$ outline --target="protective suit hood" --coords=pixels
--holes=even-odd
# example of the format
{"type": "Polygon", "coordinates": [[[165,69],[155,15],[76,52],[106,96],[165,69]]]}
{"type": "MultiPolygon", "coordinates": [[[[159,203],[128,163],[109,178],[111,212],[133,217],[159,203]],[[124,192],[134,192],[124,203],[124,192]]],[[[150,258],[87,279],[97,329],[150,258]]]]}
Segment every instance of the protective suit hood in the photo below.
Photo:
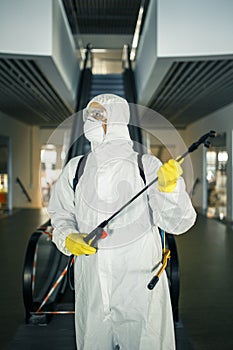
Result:
{"type": "Polygon", "coordinates": [[[85,110],[87,110],[92,102],[97,102],[105,108],[107,112],[107,131],[105,135],[102,127],[102,123],[98,121],[94,123],[87,120],[84,125],[84,133],[87,139],[91,142],[91,147],[93,151],[100,144],[118,140],[123,140],[129,142],[132,146],[132,141],[129,134],[128,125],[130,117],[130,111],[128,103],[125,99],[120,97],[113,94],[100,94],[102,95],[95,96],[88,104],[85,110]]]}

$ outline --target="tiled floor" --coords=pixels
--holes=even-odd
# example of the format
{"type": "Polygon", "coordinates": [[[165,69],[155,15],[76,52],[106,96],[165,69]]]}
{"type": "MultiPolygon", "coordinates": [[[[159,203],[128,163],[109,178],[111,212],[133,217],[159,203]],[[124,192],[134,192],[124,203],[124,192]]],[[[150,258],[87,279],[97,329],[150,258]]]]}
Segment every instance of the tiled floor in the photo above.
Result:
{"type": "MultiPolygon", "coordinates": [[[[187,233],[176,238],[179,254],[181,283],[180,300],[180,310],[181,320],[190,342],[194,350],[228,350],[233,349],[233,282],[231,271],[233,264],[233,230],[222,223],[205,218],[199,214],[196,225],[187,233]]],[[[0,349],[4,350],[15,335],[19,326],[24,323],[24,310],[22,298],[22,273],[25,253],[29,237],[36,228],[48,219],[46,211],[24,209],[16,212],[12,216],[0,218],[0,243],[1,251],[0,258],[2,282],[0,292],[1,308],[0,349]]],[[[184,344],[184,348],[178,350],[187,350],[184,344]]]]}

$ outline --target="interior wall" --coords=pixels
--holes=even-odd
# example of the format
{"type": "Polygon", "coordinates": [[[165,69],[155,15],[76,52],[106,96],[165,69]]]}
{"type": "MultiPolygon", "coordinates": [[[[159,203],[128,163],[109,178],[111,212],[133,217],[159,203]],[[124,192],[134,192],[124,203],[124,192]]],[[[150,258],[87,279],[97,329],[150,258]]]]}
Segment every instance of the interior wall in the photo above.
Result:
{"type": "Polygon", "coordinates": [[[0,1],[0,14],[1,12],[0,30],[1,34],[0,39],[0,43],[1,53],[11,54],[9,53],[28,55],[32,54],[35,55],[48,55],[51,51],[51,46],[52,28],[51,24],[52,12],[52,7],[51,0],[39,0],[41,1],[33,0],[20,0],[22,1],[14,0],[8,1],[0,1]]]}
{"type": "Polygon", "coordinates": [[[80,72],[79,63],[76,50],[74,41],[68,21],[66,17],[64,9],[61,0],[53,0],[52,27],[52,55],[60,74],[67,87],[70,94],[72,94],[72,100],[75,100],[76,96],[77,88],[80,72]]]}
{"type": "MultiPolygon", "coordinates": [[[[186,144],[190,144],[195,141],[201,136],[211,130],[214,130],[218,133],[226,132],[226,134],[228,157],[227,176],[227,218],[229,221],[233,221],[232,204],[232,143],[233,121],[232,114],[233,116],[233,103],[224,108],[220,109],[196,122],[191,124],[186,130],[184,135],[186,144]]],[[[201,146],[199,149],[191,154],[194,172],[194,180],[199,178],[200,182],[196,191],[193,196],[193,202],[195,206],[201,208],[205,210],[206,192],[206,188],[204,168],[205,148],[201,146]]]]}
{"type": "Polygon", "coordinates": [[[158,56],[165,57],[207,56],[233,54],[233,44],[232,40],[233,26],[232,16],[233,8],[233,2],[228,0],[215,1],[209,0],[198,0],[192,1],[188,0],[158,0],[158,24],[157,28],[158,44],[158,56]]]}
{"type": "MultiPolygon", "coordinates": [[[[145,95],[145,90],[151,79],[153,74],[154,67],[157,62],[157,1],[151,1],[148,8],[147,14],[137,50],[137,58],[135,64],[135,71],[134,69],[135,77],[135,82],[137,91],[138,99],[138,103],[144,104],[144,100],[142,95],[145,95]]],[[[154,83],[156,83],[157,79],[153,79],[154,83]]]]}
{"type": "Polygon", "coordinates": [[[38,127],[34,126],[29,126],[14,119],[0,112],[1,135],[5,136],[9,136],[11,144],[11,157],[12,177],[9,185],[12,190],[12,204],[13,208],[40,208],[41,206],[40,179],[39,181],[40,157],[39,132],[38,127]],[[17,176],[20,179],[27,191],[32,201],[29,203],[16,180],[17,176]]]}

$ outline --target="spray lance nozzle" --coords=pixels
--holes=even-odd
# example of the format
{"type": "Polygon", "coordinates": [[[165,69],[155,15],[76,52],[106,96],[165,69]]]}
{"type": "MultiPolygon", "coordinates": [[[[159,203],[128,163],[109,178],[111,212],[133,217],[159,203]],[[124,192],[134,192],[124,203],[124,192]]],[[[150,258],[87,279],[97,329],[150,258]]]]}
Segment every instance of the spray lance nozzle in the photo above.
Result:
{"type": "Polygon", "coordinates": [[[188,154],[193,152],[194,151],[202,144],[204,144],[205,147],[209,148],[211,144],[211,143],[208,139],[208,138],[212,138],[217,136],[217,133],[215,131],[211,130],[211,131],[205,134],[199,138],[199,140],[193,143],[183,155],[176,159],[177,162],[181,162],[188,154]]]}
{"type": "Polygon", "coordinates": [[[209,148],[211,146],[211,142],[207,140],[207,141],[204,142],[204,147],[209,148]]]}
{"type": "MultiPolygon", "coordinates": [[[[208,139],[208,137],[212,138],[217,136],[217,133],[215,131],[211,130],[208,134],[206,134],[208,139]]],[[[209,148],[211,145],[211,143],[207,138],[204,142],[204,147],[209,148]]]]}
{"type": "Polygon", "coordinates": [[[217,136],[217,133],[215,131],[211,130],[211,131],[205,134],[197,141],[192,144],[188,149],[188,153],[190,153],[197,149],[201,144],[204,144],[205,147],[209,147],[210,145],[210,140],[209,142],[208,138],[212,138],[217,136]]]}

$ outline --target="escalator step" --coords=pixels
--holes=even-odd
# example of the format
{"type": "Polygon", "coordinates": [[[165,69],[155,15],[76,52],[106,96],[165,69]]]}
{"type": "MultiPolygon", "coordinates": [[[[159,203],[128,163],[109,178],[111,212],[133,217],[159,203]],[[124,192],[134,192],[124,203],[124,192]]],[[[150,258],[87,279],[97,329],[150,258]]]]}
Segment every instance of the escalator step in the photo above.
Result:
{"type": "Polygon", "coordinates": [[[113,91],[103,92],[104,91],[100,91],[89,95],[90,100],[91,99],[98,95],[105,93],[114,94],[119,96],[123,98],[125,98],[125,94],[124,92],[122,93],[117,92],[113,91]]]}
{"type": "Polygon", "coordinates": [[[113,92],[117,94],[119,93],[120,94],[124,93],[124,89],[120,88],[122,89],[118,89],[113,87],[112,88],[102,87],[104,88],[95,89],[91,89],[90,92],[92,94],[96,94],[100,92],[103,93],[113,93],[113,92]]]}
{"type": "Polygon", "coordinates": [[[101,86],[99,87],[108,86],[114,86],[123,87],[123,83],[122,82],[106,81],[95,81],[93,82],[92,82],[91,86],[101,86]]]}
{"type": "Polygon", "coordinates": [[[92,79],[90,91],[90,98],[92,98],[97,95],[106,93],[107,94],[115,94],[122,97],[125,97],[124,83],[122,74],[96,74],[92,76],[92,79]]]}
{"type": "Polygon", "coordinates": [[[122,78],[122,74],[93,74],[93,76],[91,77],[96,78],[101,78],[106,79],[104,78],[109,78],[113,79],[122,78]]]}

